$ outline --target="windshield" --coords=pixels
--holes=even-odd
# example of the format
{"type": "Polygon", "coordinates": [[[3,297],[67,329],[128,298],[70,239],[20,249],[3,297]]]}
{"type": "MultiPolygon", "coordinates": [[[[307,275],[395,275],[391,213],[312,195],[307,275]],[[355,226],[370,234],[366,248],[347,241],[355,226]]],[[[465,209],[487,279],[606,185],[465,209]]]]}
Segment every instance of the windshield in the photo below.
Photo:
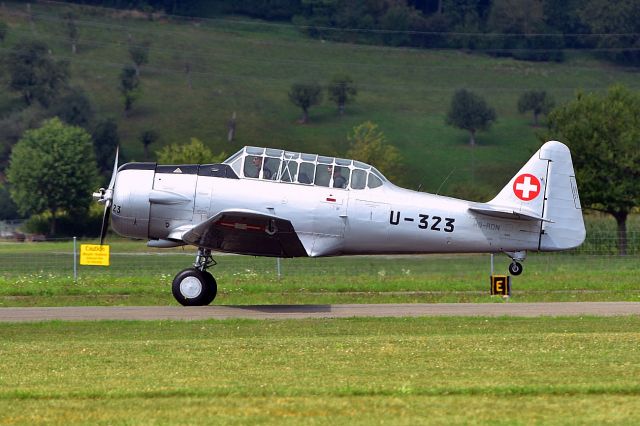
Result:
{"type": "Polygon", "coordinates": [[[355,190],[372,189],[382,186],[387,180],[377,169],[365,163],[354,160],[266,148],[246,146],[223,162],[229,164],[238,176],[253,179],[268,180],[280,182],[293,183],[355,190]]]}

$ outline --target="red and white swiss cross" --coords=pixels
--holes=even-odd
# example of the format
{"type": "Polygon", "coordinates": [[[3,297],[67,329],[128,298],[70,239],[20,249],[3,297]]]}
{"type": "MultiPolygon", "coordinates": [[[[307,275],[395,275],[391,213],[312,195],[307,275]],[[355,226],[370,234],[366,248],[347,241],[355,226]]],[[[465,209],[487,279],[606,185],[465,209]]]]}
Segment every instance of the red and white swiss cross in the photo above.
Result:
{"type": "Polygon", "coordinates": [[[538,178],[531,174],[521,174],[514,179],[513,190],[514,194],[520,199],[524,201],[530,201],[536,198],[539,194],[541,190],[541,186],[540,182],[538,178]]]}

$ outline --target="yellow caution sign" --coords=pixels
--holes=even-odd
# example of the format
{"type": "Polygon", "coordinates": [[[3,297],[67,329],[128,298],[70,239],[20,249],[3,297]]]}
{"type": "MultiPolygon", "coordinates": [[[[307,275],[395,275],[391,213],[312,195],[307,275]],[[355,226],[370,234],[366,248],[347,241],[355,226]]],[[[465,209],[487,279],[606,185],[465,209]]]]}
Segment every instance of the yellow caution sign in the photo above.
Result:
{"type": "Polygon", "coordinates": [[[110,262],[110,253],[108,245],[80,244],[80,265],[109,266],[110,262]]]}

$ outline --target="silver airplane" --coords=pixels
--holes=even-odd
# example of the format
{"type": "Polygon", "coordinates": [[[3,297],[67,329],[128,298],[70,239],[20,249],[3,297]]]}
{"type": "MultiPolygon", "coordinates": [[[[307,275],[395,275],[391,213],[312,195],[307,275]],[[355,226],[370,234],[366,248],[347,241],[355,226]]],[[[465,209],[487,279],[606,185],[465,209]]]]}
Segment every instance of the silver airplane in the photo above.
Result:
{"type": "Polygon", "coordinates": [[[198,247],[194,265],[178,273],[172,283],[172,292],[178,302],[185,306],[206,305],[212,302],[217,292],[216,281],[207,269],[215,264],[211,251],[283,258],[375,254],[464,253],[506,253],[512,260],[508,272],[519,276],[527,251],[558,251],[578,247],[585,239],[585,230],[574,170],[569,149],[561,142],[551,141],[544,144],[498,194],[490,202],[480,203],[414,191],[395,186],[372,166],[359,161],[267,148],[245,147],[220,164],[159,165],[155,163],[127,163],[118,168],[117,155],[111,180],[107,189],[101,188],[93,197],[105,205],[101,235],[102,245],[111,214],[111,227],[122,236],[148,240],[148,246],[163,248],[190,245],[198,247]]]}

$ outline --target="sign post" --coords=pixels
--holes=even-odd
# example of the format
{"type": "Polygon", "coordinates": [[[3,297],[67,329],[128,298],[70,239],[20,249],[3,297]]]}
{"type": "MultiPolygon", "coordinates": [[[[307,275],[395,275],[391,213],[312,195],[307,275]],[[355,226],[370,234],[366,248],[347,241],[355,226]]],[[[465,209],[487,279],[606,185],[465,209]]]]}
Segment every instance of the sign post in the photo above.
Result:
{"type": "Polygon", "coordinates": [[[73,240],[73,263],[74,279],[74,283],[77,283],[77,239],[74,235],[73,240]]]}

